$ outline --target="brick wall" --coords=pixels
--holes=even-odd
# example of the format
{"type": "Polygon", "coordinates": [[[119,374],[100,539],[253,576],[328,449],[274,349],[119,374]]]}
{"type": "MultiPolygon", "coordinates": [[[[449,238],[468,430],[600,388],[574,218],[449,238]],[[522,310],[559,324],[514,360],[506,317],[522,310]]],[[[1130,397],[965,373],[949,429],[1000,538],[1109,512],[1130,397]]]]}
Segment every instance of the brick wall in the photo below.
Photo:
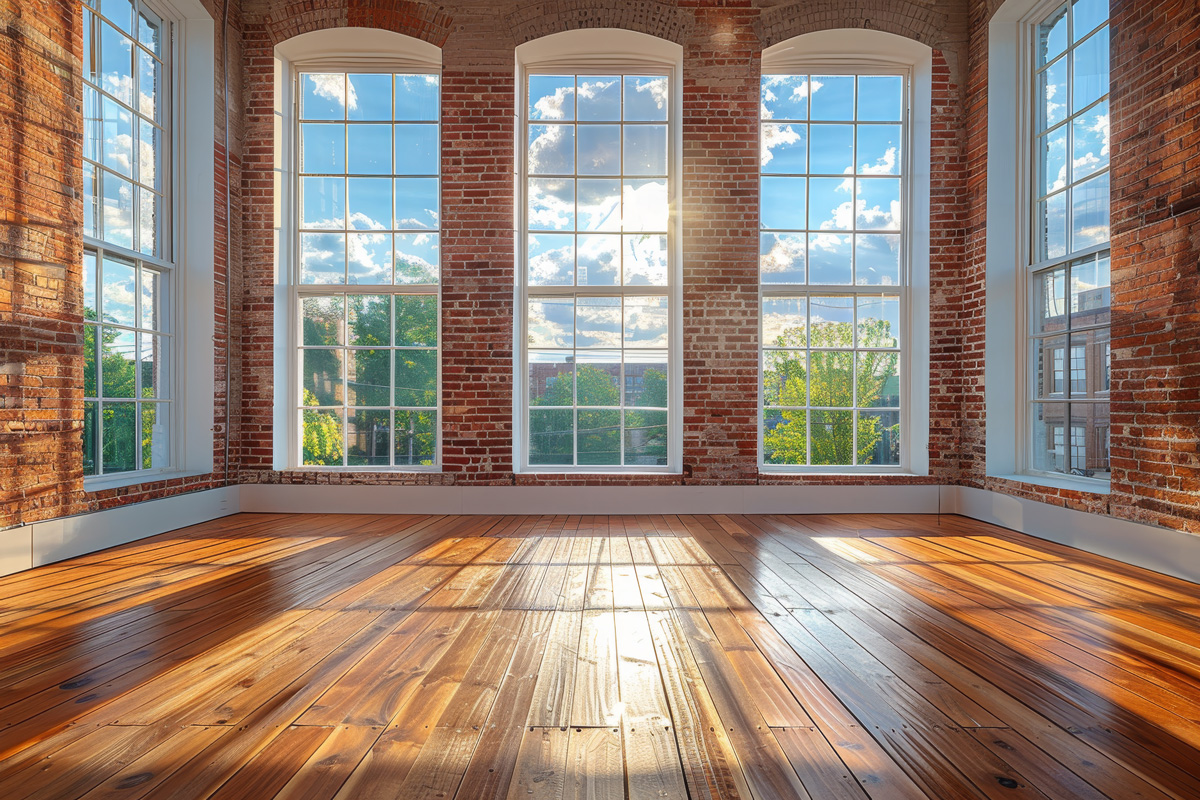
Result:
{"type": "MultiPolygon", "coordinates": [[[[1113,493],[1106,496],[1043,490],[986,478],[983,400],[987,25],[996,0],[818,0],[789,4],[729,0],[488,2],[460,0],[439,5],[405,0],[249,0],[232,8],[234,109],[230,183],[235,189],[228,269],[223,194],[217,197],[217,464],[223,464],[225,398],[234,405],[230,439],[239,482],[564,484],[960,482],[1174,527],[1197,529],[1200,381],[1196,267],[1200,245],[1188,176],[1200,163],[1197,123],[1200,11],[1184,0],[1156,3],[1114,2],[1113,119],[1113,493]],[[926,478],[782,476],[757,473],[757,99],[761,48],[800,34],[839,26],[875,28],[914,38],[935,47],[931,196],[930,477],[926,478]],[[682,476],[514,476],[512,469],[514,47],[558,30],[624,26],[683,45],[684,472],[682,476]],[[299,33],[349,25],[375,26],[438,44],[443,53],[443,472],[439,475],[278,473],[272,470],[273,332],[273,45],[299,33]],[[227,271],[235,300],[231,315],[224,312],[227,271]],[[226,331],[234,342],[226,365],[226,331]]],[[[79,27],[74,0],[33,0],[0,15],[0,112],[0,353],[0,526],[221,483],[225,474],[86,495],[79,463],[81,355],[79,267],[79,27]]],[[[219,188],[225,184],[221,106],[214,152],[219,188]]]]}

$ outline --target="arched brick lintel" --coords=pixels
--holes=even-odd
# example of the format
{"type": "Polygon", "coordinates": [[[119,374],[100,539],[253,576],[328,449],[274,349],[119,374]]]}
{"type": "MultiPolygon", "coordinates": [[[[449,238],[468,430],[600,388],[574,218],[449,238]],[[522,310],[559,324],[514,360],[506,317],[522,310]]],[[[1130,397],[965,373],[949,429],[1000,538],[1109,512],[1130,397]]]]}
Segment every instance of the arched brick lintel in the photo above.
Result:
{"type": "Polygon", "coordinates": [[[572,30],[610,28],[640,32],[682,45],[686,42],[694,17],[689,11],[662,3],[645,0],[600,5],[591,0],[546,0],[541,2],[522,5],[508,15],[506,19],[512,38],[517,45],[548,35],[572,30]]]}
{"type": "Polygon", "coordinates": [[[452,18],[442,6],[410,0],[292,0],[279,4],[265,15],[264,23],[273,46],[301,34],[344,27],[360,27],[386,30],[406,35],[442,47],[450,34],[452,18]]]}

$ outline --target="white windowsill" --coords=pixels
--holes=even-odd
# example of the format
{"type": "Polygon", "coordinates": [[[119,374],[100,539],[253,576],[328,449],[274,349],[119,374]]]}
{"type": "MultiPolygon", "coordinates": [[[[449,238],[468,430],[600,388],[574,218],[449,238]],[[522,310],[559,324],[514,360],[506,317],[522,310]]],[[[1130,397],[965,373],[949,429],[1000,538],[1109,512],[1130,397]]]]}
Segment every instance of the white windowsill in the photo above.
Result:
{"type": "Polygon", "coordinates": [[[1027,473],[1025,474],[1008,474],[988,475],[987,477],[1040,486],[1101,495],[1111,494],[1111,484],[1106,481],[1068,476],[1056,476],[1038,473],[1027,473]]]}
{"type": "Polygon", "coordinates": [[[192,477],[211,474],[213,470],[175,470],[135,471],[85,477],[84,482],[84,492],[93,492],[192,477]]]}

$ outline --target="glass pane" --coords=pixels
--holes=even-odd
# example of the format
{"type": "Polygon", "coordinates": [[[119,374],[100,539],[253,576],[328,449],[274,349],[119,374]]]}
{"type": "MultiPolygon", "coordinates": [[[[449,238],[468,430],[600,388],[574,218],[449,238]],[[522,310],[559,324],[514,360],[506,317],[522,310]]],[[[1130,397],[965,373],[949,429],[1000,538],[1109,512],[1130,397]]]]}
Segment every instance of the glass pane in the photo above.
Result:
{"type": "Polygon", "coordinates": [[[152,120],[159,121],[159,79],[161,69],[158,61],[148,53],[138,48],[137,52],[138,70],[138,101],[135,107],[142,114],[152,120]]]}
{"type": "Polygon", "coordinates": [[[1071,216],[1072,220],[1071,241],[1071,248],[1073,252],[1104,243],[1109,240],[1109,173],[1106,172],[1077,185],[1071,190],[1072,202],[1071,216]]]}
{"type": "Polygon", "coordinates": [[[574,181],[566,178],[529,178],[528,183],[527,227],[531,230],[571,230],[574,226],[574,181]]]}
{"type": "Polygon", "coordinates": [[[301,227],[313,229],[341,229],[345,227],[345,178],[326,178],[301,177],[301,227]]]}
{"type": "Polygon", "coordinates": [[[529,409],[529,465],[570,465],[574,463],[574,412],[570,409],[529,409]]]}
{"type": "Polygon", "coordinates": [[[392,283],[393,244],[393,235],[389,233],[352,233],[347,235],[346,245],[347,251],[348,284],[356,285],[386,285],[392,283]]]}
{"type": "Polygon", "coordinates": [[[575,82],[574,76],[533,75],[529,77],[529,96],[528,119],[533,120],[570,120],[574,118],[575,82]]]}
{"type": "Polygon", "coordinates": [[[761,130],[760,168],[764,174],[801,174],[807,172],[807,126],[800,124],[788,124],[763,124],[761,130]]]}
{"type": "Polygon", "coordinates": [[[898,125],[860,125],[857,129],[856,169],[859,174],[874,175],[899,175],[901,171],[902,128],[898,125]]]}
{"type": "Polygon", "coordinates": [[[628,347],[645,347],[666,348],[668,343],[668,302],[666,297],[630,297],[625,300],[624,342],[628,347]]]}
{"type": "Polygon", "coordinates": [[[1062,257],[1067,251],[1066,191],[1062,191],[1038,203],[1036,226],[1041,232],[1035,243],[1040,260],[1062,257]]]}
{"type": "Polygon", "coordinates": [[[300,118],[306,120],[343,120],[346,116],[346,88],[345,75],[340,73],[328,74],[309,73],[301,76],[300,118]]]}
{"type": "Polygon", "coordinates": [[[83,162],[83,219],[85,236],[96,238],[100,237],[99,222],[99,200],[100,196],[99,181],[95,166],[89,162],[83,162]]]}
{"type": "Polygon", "coordinates": [[[170,405],[166,403],[144,403],[139,405],[141,413],[141,469],[160,469],[170,466],[170,405]]]}
{"type": "Polygon", "coordinates": [[[856,404],[858,408],[898,408],[900,404],[900,388],[899,355],[896,351],[869,351],[857,353],[856,404]]]}
{"type": "Polygon", "coordinates": [[[1108,325],[1110,321],[1111,290],[1110,285],[1110,256],[1106,253],[1095,258],[1072,264],[1070,270],[1071,276],[1070,297],[1071,321],[1072,328],[1091,325],[1108,325]]]}
{"type": "Polygon", "coordinates": [[[667,411],[627,411],[624,416],[625,428],[625,453],[624,464],[631,466],[665,466],[667,462],[668,435],[667,430],[667,411]]]}
{"type": "Polygon", "coordinates": [[[1105,403],[1070,403],[1070,439],[1071,473],[1082,477],[1097,478],[1106,480],[1110,478],[1110,428],[1109,405],[1105,403]]]}
{"type": "Polygon", "coordinates": [[[389,466],[391,462],[390,454],[391,450],[390,423],[391,412],[386,410],[350,411],[347,416],[347,465],[352,466],[389,466]]]}
{"type": "Polygon", "coordinates": [[[621,80],[619,76],[578,76],[578,119],[582,121],[618,121],[621,117],[621,80]]]}
{"type": "Polygon", "coordinates": [[[1045,472],[1065,472],[1067,467],[1066,429],[1067,423],[1067,403],[1033,403],[1031,407],[1032,428],[1030,462],[1032,469],[1045,472]]]}
{"type": "Polygon", "coordinates": [[[1070,392],[1072,398],[1104,398],[1109,394],[1111,377],[1110,373],[1111,351],[1110,330],[1106,327],[1070,335],[1069,366],[1070,392]]]}
{"type": "Polygon", "coordinates": [[[621,125],[579,125],[577,132],[578,163],[577,168],[579,174],[604,175],[619,175],[621,168],[621,125]]]}
{"type": "Polygon", "coordinates": [[[798,406],[803,407],[808,404],[807,393],[807,357],[805,351],[783,350],[765,350],[763,356],[763,374],[762,379],[763,401],[765,406],[798,406]]]}
{"type": "Polygon", "coordinates": [[[576,371],[577,377],[577,387],[576,404],[580,406],[619,406],[621,401],[620,388],[622,360],[620,351],[597,351],[578,354],[576,371]]]}
{"type": "Polygon", "coordinates": [[[574,172],[575,125],[561,124],[540,125],[532,124],[528,126],[527,174],[570,174],[574,172]]]}
{"type": "Polygon", "coordinates": [[[854,465],[854,411],[830,411],[814,410],[810,412],[811,418],[811,464],[816,465],[854,465]]]}
{"type": "Polygon", "coordinates": [[[772,464],[802,465],[807,463],[807,412],[803,410],[790,411],[766,410],[763,416],[763,453],[765,463],[772,464]]]}
{"type": "Polygon", "coordinates": [[[115,97],[127,105],[133,106],[133,56],[132,51],[133,45],[131,40],[106,22],[100,20],[100,63],[99,88],[115,97]]]}
{"type": "Polygon", "coordinates": [[[346,77],[348,81],[347,102],[347,117],[351,120],[392,120],[392,76],[388,74],[351,74],[346,77]]]}
{"type": "Polygon", "coordinates": [[[139,428],[135,403],[131,402],[103,403],[103,439],[102,448],[103,472],[110,473],[135,470],[139,468],[140,456],[139,428]]]}
{"type": "Polygon", "coordinates": [[[437,350],[396,350],[395,355],[395,406],[437,407],[437,350]]]}
{"type": "Polygon", "coordinates": [[[322,411],[310,409],[302,410],[302,461],[303,465],[326,466],[342,466],[343,448],[343,430],[341,410],[322,411]]]}
{"type": "Polygon", "coordinates": [[[138,37],[139,41],[153,53],[159,55],[159,50],[162,22],[158,16],[143,6],[140,10],[140,21],[138,37]]]}
{"type": "Polygon", "coordinates": [[[858,95],[857,116],[860,121],[898,121],[902,120],[903,98],[903,77],[896,75],[882,75],[878,76],[858,76],[858,95]]]}
{"type": "Polygon", "coordinates": [[[900,260],[901,238],[900,234],[860,234],[855,236],[855,280],[858,285],[880,285],[893,286],[900,284],[900,260]]]}
{"type": "Polygon", "coordinates": [[[851,230],[854,224],[852,196],[855,181],[851,178],[814,178],[809,180],[809,200],[808,227],[812,230],[851,230]]]}
{"type": "Polygon", "coordinates": [[[806,75],[763,75],[761,81],[761,118],[765,120],[803,120],[807,118],[809,90],[810,84],[806,75]]]}
{"type": "Polygon", "coordinates": [[[578,464],[582,466],[605,465],[617,465],[621,463],[621,412],[617,410],[579,410],[578,415],[577,444],[578,464]]]}
{"type": "Polygon", "coordinates": [[[844,296],[812,296],[809,302],[810,347],[854,347],[854,316],[855,298],[844,296]]]}
{"type": "Polygon", "coordinates": [[[170,338],[144,333],[139,333],[138,367],[141,381],[141,398],[168,399],[171,394],[170,355],[171,357],[170,338]]]}
{"type": "Polygon", "coordinates": [[[575,268],[575,237],[571,234],[528,234],[527,283],[532,286],[543,285],[572,285],[575,268]]]}
{"type": "Polygon", "coordinates": [[[151,256],[157,252],[158,244],[157,232],[159,215],[158,210],[159,197],[148,189],[139,187],[135,190],[137,195],[139,228],[138,251],[151,256]]]}
{"type": "Polygon", "coordinates": [[[807,347],[807,299],[803,297],[764,297],[762,301],[762,346],[767,347],[807,347]]]}
{"type": "Polygon", "coordinates": [[[1108,0],[1074,0],[1072,7],[1073,37],[1078,40],[1107,20],[1109,13],[1109,5],[1108,0]]]}
{"type": "Polygon", "coordinates": [[[662,176],[667,174],[667,125],[623,126],[623,170],[626,175],[662,176]]]}
{"type": "MultiPolygon", "coordinates": [[[[392,216],[392,180],[387,178],[349,178],[348,182],[348,221],[350,229],[361,230],[388,230],[392,216]]],[[[436,198],[417,198],[409,194],[401,195],[403,188],[414,188],[397,180],[397,228],[436,227],[436,198]],[[425,225],[417,224],[406,224],[410,218],[414,220],[429,210],[433,211],[432,220],[425,225]],[[402,196],[408,201],[408,205],[400,206],[402,196]],[[422,209],[422,199],[426,207],[422,209]]]]}
{"type": "Polygon", "coordinates": [[[811,120],[850,121],[854,119],[855,95],[855,76],[821,76],[813,75],[812,80],[811,103],[811,120]]]}
{"type": "Polygon", "coordinates": [[[531,351],[528,356],[528,397],[530,406],[562,406],[569,407],[574,404],[574,369],[573,356],[569,353],[531,351]]]}
{"type": "Polygon", "coordinates": [[[854,403],[854,353],[849,351],[809,351],[810,372],[809,401],[812,407],[852,407],[854,403]]]}
{"type": "Polygon", "coordinates": [[[1035,151],[1035,157],[1040,156],[1037,167],[1041,176],[1038,186],[1039,193],[1048,194],[1065,188],[1069,181],[1067,158],[1067,142],[1068,126],[1062,126],[1039,138],[1035,151]]]}
{"type": "Polygon", "coordinates": [[[344,399],[342,376],[342,363],[344,350],[330,349],[303,349],[301,353],[301,374],[302,391],[301,404],[305,406],[328,406],[341,404],[344,399]]]}
{"type": "Polygon", "coordinates": [[[666,76],[637,76],[625,75],[624,80],[624,120],[629,121],[666,121],[668,117],[668,82],[666,76]]]}
{"type": "Polygon", "coordinates": [[[574,343],[575,313],[574,298],[530,298],[528,304],[527,321],[528,347],[572,347],[574,343]]]}
{"type": "Polygon", "coordinates": [[[101,296],[103,319],[106,322],[133,327],[136,323],[136,294],[137,290],[136,271],[132,264],[106,257],[103,262],[101,296]]]}
{"type": "Polygon", "coordinates": [[[1072,148],[1072,180],[1077,181],[1109,166],[1109,133],[1110,129],[1108,101],[1103,101],[1073,120],[1071,124],[1072,148]]]}
{"type": "Polygon", "coordinates": [[[97,338],[97,325],[85,324],[84,329],[84,354],[85,358],[84,381],[84,397],[98,397],[97,390],[97,367],[98,361],[97,338]]]}
{"type": "Polygon", "coordinates": [[[1078,112],[1109,92],[1109,29],[1105,27],[1078,45],[1073,53],[1072,110],[1078,112]]]}
{"type": "Polygon", "coordinates": [[[575,299],[576,305],[576,329],[575,346],[581,348],[608,347],[619,347],[621,342],[621,299],[617,297],[580,297],[575,299]]]}
{"type": "Polygon", "coordinates": [[[439,199],[438,180],[434,178],[403,178],[395,180],[395,227],[400,230],[409,229],[434,229],[438,227],[439,219],[439,199]]]}
{"type": "Polygon", "coordinates": [[[899,230],[901,226],[901,181],[897,178],[866,178],[857,180],[857,194],[856,227],[860,230],[899,230]]]}
{"type": "Polygon", "coordinates": [[[395,345],[400,346],[419,346],[436,347],[438,342],[438,299],[436,295],[397,295],[395,299],[395,345]]]}
{"type": "Polygon", "coordinates": [[[158,271],[143,267],[140,271],[140,296],[139,326],[151,330],[162,330],[161,326],[164,321],[160,306],[162,297],[161,286],[164,280],[162,276],[158,271]]]}
{"type": "Polygon", "coordinates": [[[763,176],[761,180],[760,218],[762,228],[800,230],[805,229],[805,198],[806,180],[803,178],[763,176]]]}
{"type": "Polygon", "coordinates": [[[1044,130],[1057,124],[1066,118],[1068,109],[1067,65],[1068,59],[1063,57],[1048,67],[1038,78],[1038,93],[1040,110],[1037,131],[1044,130]]]}
{"type": "Polygon", "coordinates": [[[620,180],[598,179],[581,179],[577,181],[578,201],[578,231],[620,231],[621,215],[620,211],[621,191],[621,184],[620,180]]]}
{"type": "Polygon", "coordinates": [[[898,466],[900,462],[900,411],[882,411],[880,412],[859,412],[857,429],[858,441],[858,463],[864,465],[887,466],[898,466]]]}
{"type": "Polygon", "coordinates": [[[420,233],[418,234],[395,234],[394,239],[395,273],[395,283],[399,285],[424,284],[435,284],[439,282],[439,235],[435,233],[420,233]]]}
{"type": "Polygon", "coordinates": [[[134,188],[132,183],[111,173],[101,171],[102,207],[102,237],[106,242],[132,250],[134,246],[134,188]]]}
{"type": "Polygon", "coordinates": [[[305,297],[301,299],[302,319],[302,345],[333,346],[344,344],[343,326],[345,314],[343,296],[332,297],[305,297]]]}
{"type": "MultiPolygon", "coordinates": [[[[97,60],[99,52],[96,42],[96,18],[93,12],[85,7],[82,16],[82,45],[83,49],[82,60],[83,71],[82,75],[83,79],[97,84],[99,67],[97,60]]],[[[85,99],[89,88],[84,86],[85,99]]]]}
{"type": "Polygon", "coordinates": [[[437,439],[437,413],[434,409],[424,411],[398,411],[394,413],[395,427],[395,465],[400,466],[433,466],[436,453],[437,439]]]}
{"type": "Polygon", "coordinates": [[[345,234],[337,233],[300,233],[301,260],[300,267],[300,283],[305,284],[344,284],[346,279],[345,272],[345,234]]]}
{"type": "Polygon", "coordinates": [[[661,350],[653,351],[625,351],[624,378],[624,405],[648,408],[667,408],[669,395],[669,373],[667,352],[661,350]]]}
{"type": "Polygon", "coordinates": [[[1067,338],[1057,336],[1034,340],[1030,343],[1033,350],[1033,361],[1035,373],[1035,396],[1041,398],[1066,397],[1067,338]]]}
{"type": "Polygon", "coordinates": [[[591,234],[577,236],[577,274],[576,279],[578,285],[599,285],[614,286],[620,284],[620,259],[621,237],[616,235],[591,234]]]}
{"type": "Polygon", "coordinates": [[[893,296],[871,297],[859,296],[857,302],[858,347],[899,347],[900,319],[900,306],[899,297],[893,296]]]}
{"type": "Polygon", "coordinates": [[[386,347],[391,343],[391,298],[387,295],[349,295],[347,299],[347,328],[348,344],[355,346],[386,347]]]}
{"type": "Polygon", "coordinates": [[[1035,36],[1036,40],[1036,47],[1037,67],[1042,66],[1062,53],[1068,45],[1067,5],[1064,5],[1053,13],[1037,27],[1035,36]]]}
{"type": "Polygon", "coordinates": [[[666,235],[646,234],[635,234],[623,236],[623,281],[625,285],[637,285],[666,286],[668,282],[668,260],[667,239],[666,235]]]}
{"type": "Polygon", "coordinates": [[[437,175],[439,170],[439,146],[437,125],[417,125],[407,124],[395,126],[395,166],[396,174],[407,175],[437,175]]]}
{"type": "Polygon", "coordinates": [[[97,281],[97,256],[95,252],[84,250],[83,255],[83,315],[85,320],[97,321],[98,317],[98,308],[96,291],[97,281]]]}
{"type": "Polygon", "coordinates": [[[98,4],[98,8],[103,15],[114,22],[122,30],[132,34],[134,30],[134,22],[133,3],[129,0],[103,0],[98,4]]]}
{"type": "Polygon", "coordinates": [[[838,175],[852,173],[854,160],[854,125],[837,125],[819,124],[810,126],[809,133],[810,142],[809,171],[814,174],[831,174],[838,175]]]}
{"type": "Polygon", "coordinates": [[[394,119],[404,121],[435,121],[439,119],[440,102],[439,97],[440,77],[434,74],[408,74],[395,76],[395,104],[394,119]]]}
{"type": "Polygon", "coordinates": [[[629,232],[664,232],[668,229],[669,211],[669,200],[666,179],[655,180],[625,180],[623,187],[622,198],[623,202],[622,219],[622,229],[629,232]]]}
{"type": "Polygon", "coordinates": [[[822,234],[809,234],[809,283],[814,284],[849,285],[852,281],[852,235],[822,234]]]}
{"type": "Polygon", "coordinates": [[[84,476],[95,475],[98,466],[96,449],[96,445],[99,434],[99,403],[92,401],[84,402],[84,408],[82,442],[82,454],[83,472],[84,476]]]}
{"type": "MultiPolygon", "coordinates": [[[[393,148],[392,134],[393,126],[386,124],[363,124],[346,126],[344,130],[346,138],[348,155],[347,170],[351,174],[382,175],[393,174],[392,152],[393,148]]],[[[398,141],[396,149],[398,154],[410,152],[410,147],[401,148],[398,141]]],[[[397,158],[398,172],[403,170],[402,162],[397,158]]],[[[329,126],[341,129],[342,126],[329,126]]]]}
{"type": "Polygon", "coordinates": [[[781,234],[765,233],[760,235],[760,281],[765,284],[804,283],[806,271],[806,238],[804,234],[781,234]]]}
{"type": "Polygon", "coordinates": [[[144,120],[139,120],[138,159],[138,180],[147,186],[161,191],[158,166],[160,155],[160,132],[150,123],[144,120]]]}

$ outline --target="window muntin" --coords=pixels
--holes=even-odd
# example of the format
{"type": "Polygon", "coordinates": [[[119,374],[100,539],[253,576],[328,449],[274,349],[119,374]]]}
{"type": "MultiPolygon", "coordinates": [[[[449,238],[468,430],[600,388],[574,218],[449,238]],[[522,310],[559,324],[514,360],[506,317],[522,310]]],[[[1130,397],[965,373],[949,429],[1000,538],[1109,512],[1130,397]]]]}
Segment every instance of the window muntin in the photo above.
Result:
{"type": "Polygon", "coordinates": [[[1032,89],[1033,167],[1031,194],[1033,216],[1030,255],[1030,333],[1029,358],[1034,379],[1030,383],[1030,448],[1026,468],[1036,472],[1055,472],[1106,480],[1109,472],[1107,442],[1109,419],[1110,352],[1109,201],[1109,36],[1107,0],[1076,0],[1061,6],[1032,26],[1034,73],[1032,89]],[[1062,430],[1070,428],[1070,447],[1062,445],[1062,430]],[[1045,375],[1046,363],[1053,361],[1053,377],[1045,375]]]}
{"type": "Polygon", "coordinates": [[[170,23],[143,1],[121,0],[99,4],[85,0],[82,6],[83,28],[84,337],[85,351],[83,460],[84,476],[169,468],[173,463],[171,435],[173,336],[173,245],[170,218],[169,172],[172,116],[168,88],[171,84],[170,23]]]}
{"type": "Polygon", "coordinates": [[[765,74],[762,79],[760,233],[762,463],[765,468],[898,468],[901,464],[901,358],[907,274],[903,200],[906,195],[905,159],[907,78],[902,74],[765,74]]]}
{"type": "Polygon", "coordinates": [[[525,195],[521,241],[522,363],[522,414],[526,429],[523,468],[616,468],[665,469],[669,459],[669,359],[671,245],[670,208],[671,109],[668,74],[613,71],[603,74],[527,73],[522,152],[525,195]]]}
{"type": "Polygon", "coordinates": [[[296,273],[298,464],[305,467],[348,467],[362,469],[426,469],[439,465],[440,332],[440,195],[439,191],[440,79],[435,73],[301,71],[298,75],[296,154],[298,192],[296,273]]]}

